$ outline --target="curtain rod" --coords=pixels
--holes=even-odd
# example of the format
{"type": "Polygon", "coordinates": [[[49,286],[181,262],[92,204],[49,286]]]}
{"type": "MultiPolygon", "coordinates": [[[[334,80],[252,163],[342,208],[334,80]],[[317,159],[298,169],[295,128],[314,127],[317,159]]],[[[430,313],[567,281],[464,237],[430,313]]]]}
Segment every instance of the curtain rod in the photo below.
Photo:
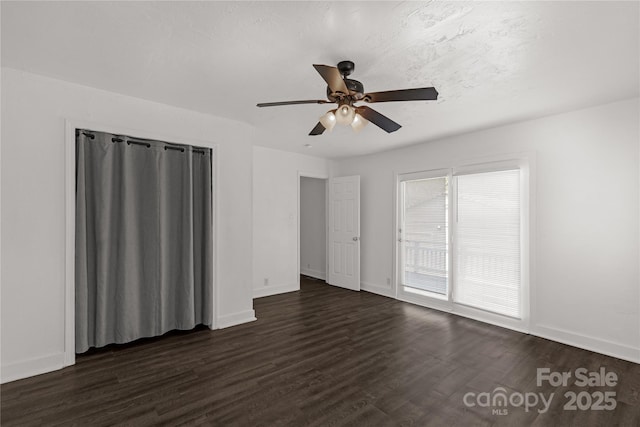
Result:
{"type": "MultiPolygon", "coordinates": [[[[159,143],[168,144],[164,146],[164,150],[174,150],[184,152],[185,150],[184,146],[164,141],[158,140],[149,139],[133,137],[127,137],[128,139],[127,143],[128,145],[132,144],[145,146],[148,148],[152,147],[150,143],[145,141],[159,142],[159,143]]],[[[207,150],[211,150],[204,148],[193,148],[192,151],[193,153],[206,154],[207,150]]],[[[93,140],[95,139],[95,135],[82,129],[82,134],[88,137],[93,140]]],[[[119,142],[124,142],[125,140],[121,138],[116,136],[111,138],[113,143],[119,142]]],[[[79,135],[80,130],[76,129],[76,135],[79,135]]]]}

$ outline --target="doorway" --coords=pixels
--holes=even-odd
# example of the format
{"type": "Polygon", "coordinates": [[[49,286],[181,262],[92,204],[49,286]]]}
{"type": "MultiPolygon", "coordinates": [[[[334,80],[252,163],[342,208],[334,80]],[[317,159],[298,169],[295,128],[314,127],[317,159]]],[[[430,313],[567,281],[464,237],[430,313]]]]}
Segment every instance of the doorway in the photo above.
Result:
{"type": "Polygon", "coordinates": [[[327,179],[300,176],[299,189],[299,268],[300,274],[324,281],[326,280],[327,265],[326,212],[326,191],[327,179]]]}

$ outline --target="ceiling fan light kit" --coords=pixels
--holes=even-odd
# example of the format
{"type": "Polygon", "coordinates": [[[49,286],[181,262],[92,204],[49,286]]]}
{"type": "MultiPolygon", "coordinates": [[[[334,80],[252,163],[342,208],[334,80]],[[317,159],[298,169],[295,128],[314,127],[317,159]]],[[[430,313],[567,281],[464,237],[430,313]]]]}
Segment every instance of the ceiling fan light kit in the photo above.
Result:
{"type": "Polygon", "coordinates": [[[339,108],[326,112],[308,135],[320,135],[326,130],[331,131],[337,123],[344,125],[350,125],[355,132],[359,131],[370,121],[388,133],[397,131],[402,126],[368,106],[356,106],[355,103],[361,101],[369,103],[402,101],[437,100],[438,92],[432,87],[365,93],[363,83],[347,78],[355,68],[353,61],[340,61],[336,67],[324,65],[313,65],[316,70],[327,83],[327,100],[309,100],[260,103],[256,106],[263,107],[302,104],[316,104],[337,103],[339,108]]]}
{"type": "Polygon", "coordinates": [[[337,122],[335,114],[334,115],[335,110],[330,110],[325,114],[321,117],[319,121],[326,130],[331,131],[337,122]]]}
{"type": "Polygon", "coordinates": [[[361,114],[356,113],[353,107],[345,104],[334,110],[329,111],[319,118],[319,122],[328,132],[332,131],[336,123],[343,125],[350,125],[355,132],[358,132],[369,122],[360,115],[361,114]]]}

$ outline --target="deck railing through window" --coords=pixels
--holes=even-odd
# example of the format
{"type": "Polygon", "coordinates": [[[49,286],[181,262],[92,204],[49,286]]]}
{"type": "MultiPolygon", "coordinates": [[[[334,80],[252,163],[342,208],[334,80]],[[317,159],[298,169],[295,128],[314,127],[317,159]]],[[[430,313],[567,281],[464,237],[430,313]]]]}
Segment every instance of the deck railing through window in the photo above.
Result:
{"type": "Polygon", "coordinates": [[[444,245],[428,241],[408,239],[404,241],[405,253],[404,286],[445,295],[447,291],[447,250],[444,245]]]}

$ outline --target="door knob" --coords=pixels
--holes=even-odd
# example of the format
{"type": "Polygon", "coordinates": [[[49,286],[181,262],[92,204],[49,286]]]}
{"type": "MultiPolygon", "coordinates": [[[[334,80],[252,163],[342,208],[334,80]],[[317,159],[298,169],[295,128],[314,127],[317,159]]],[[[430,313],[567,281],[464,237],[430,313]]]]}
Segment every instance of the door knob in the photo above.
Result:
{"type": "Polygon", "coordinates": [[[353,237],[352,240],[354,241],[358,241],[358,237],[356,236],[357,237],[353,237]]]}

